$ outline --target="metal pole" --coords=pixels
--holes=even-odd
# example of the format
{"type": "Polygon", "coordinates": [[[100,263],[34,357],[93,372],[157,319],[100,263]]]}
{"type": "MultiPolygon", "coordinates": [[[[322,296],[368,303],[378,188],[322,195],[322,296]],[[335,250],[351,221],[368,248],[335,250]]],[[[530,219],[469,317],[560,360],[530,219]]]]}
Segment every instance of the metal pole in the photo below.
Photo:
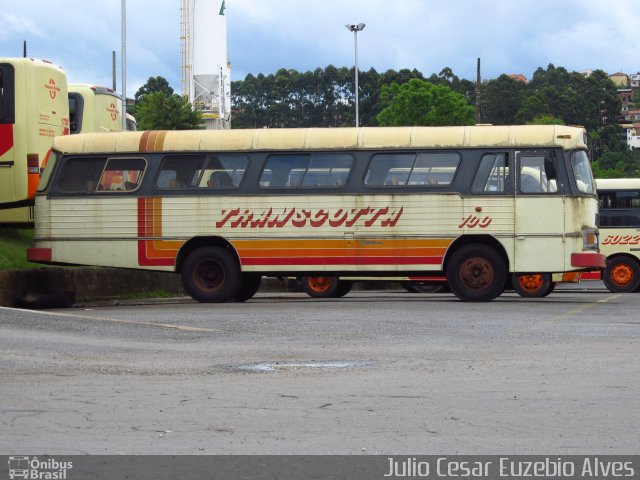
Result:
{"type": "Polygon", "coordinates": [[[364,23],[360,23],[356,25],[351,25],[349,24],[345,25],[346,28],[354,33],[355,64],[355,107],[356,119],[355,121],[356,127],[359,127],[359,91],[358,58],[357,35],[358,31],[362,31],[366,25],[364,23]]]}
{"type": "Polygon", "coordinates": [[[354,29],[354,35],[355,57],[355,114],[356,112],[355,121],[355,126],[359,128],[359,93],[358,70],[358,56],[357,39],[357,35],[358,29],[354,29]]]}
{"type": "Polygon", "coordinates": [[[126,121],[126,108],[127,104],[126,93],[126,0],[121,0],[121,24],[122,46],[121,60],[122,64],[121,69],[122,67],[122,125],[123,131],[126,131],[127,126],[126,121]]]}

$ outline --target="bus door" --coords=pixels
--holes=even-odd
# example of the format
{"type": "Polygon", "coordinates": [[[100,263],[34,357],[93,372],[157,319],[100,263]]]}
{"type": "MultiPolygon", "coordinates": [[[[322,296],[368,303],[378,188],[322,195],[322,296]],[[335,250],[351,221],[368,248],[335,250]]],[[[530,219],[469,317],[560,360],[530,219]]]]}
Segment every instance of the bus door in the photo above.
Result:
{"type": "Polygon", "coordinates": [[[14,69],[12,65],[7,63],[0,63],[0,204],[12,202],[15,200],[15,191],[14,174],[16,166],[15,163],[14,135],[15,113],[15,103],[14,86],[15,80],[14,69]]]}
{"type": "Polygon", "coordinates": [[[513,272],[557,271],[558,264],[564,264],[559,252],[563,252],[564,233],[564,203],[558,187],[557,160],[552,150],[526,150],[516,152],[515,237],[515,249],[513,272]]]}

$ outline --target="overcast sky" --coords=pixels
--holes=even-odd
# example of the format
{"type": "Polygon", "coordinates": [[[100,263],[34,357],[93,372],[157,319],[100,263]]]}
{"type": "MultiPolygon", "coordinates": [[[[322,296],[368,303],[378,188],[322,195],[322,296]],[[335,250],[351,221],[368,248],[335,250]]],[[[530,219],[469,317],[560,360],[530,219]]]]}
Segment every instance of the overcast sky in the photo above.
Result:
{"type": "MultiPolygon", "coordinates": [[[[354,62],[353,34],[346,30],[345,24],[365,23],[366,27],[358,36],[359,66],[363,71],[373,67],[380,72],[390,69],[415,68],[427,76],[449,66],[460,78],[476,80],[476,58],[482,58],[482,78],[494,78],[503,73],[522,73],[529,79],[537,67],[552,64],[576,71],[599,68],[609,73],[635,73],[640,71],[640,9],[637,2],[604,0],[226,0],[228,52],[233,80],[242,80],[249,73],[275,73],[280,67],[305,71],[329,65],[352,67],[354,62]]],[[[0,0],[0,57],[22,57],[23,40],[27,40],[28,56],[49,59],[63,67],[72,83],[112,84],[112,50],[117,52],[117,88],[120,92],[121,0],[0,0]]],[[[181,93],[180,0],[127,0],[127,94],[131,97],[150,76],[164,76],[177,93],[181,93]]]]}

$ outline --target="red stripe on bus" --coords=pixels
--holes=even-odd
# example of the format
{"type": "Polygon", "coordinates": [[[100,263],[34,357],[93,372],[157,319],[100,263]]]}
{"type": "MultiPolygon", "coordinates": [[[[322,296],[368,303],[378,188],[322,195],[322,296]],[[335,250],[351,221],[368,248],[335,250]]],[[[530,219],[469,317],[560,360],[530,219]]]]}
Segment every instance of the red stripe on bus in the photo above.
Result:
{"type": "Polygon", "coordinates": [[[13,124],[0,124],[0,156],[6,153],[14,146],[13,129],[13,124]]]}

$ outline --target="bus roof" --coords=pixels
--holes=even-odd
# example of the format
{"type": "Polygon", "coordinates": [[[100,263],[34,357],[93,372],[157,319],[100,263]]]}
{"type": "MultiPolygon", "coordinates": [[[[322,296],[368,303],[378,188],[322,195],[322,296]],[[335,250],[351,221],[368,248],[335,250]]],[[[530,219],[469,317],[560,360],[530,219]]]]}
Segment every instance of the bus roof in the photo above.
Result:
{"type": "Polygon", "coordinates": [[[640,178],[615,178],[613,179],[596,179],[596,188],[600,190],[640,190],[640,178]]]}
{"type": "Polygon", "coordinates": [[[86,134],[54,138],[54,148],[64,153],[152,152],[159,151],[193,151],[316,150],[404,148],[527,147],[562,147],[566,149],[586,148],[584,128],[553,125],[536,126],[475,126],[453,127],[385,127],[339,128],[272,129],[222,130],[150,131],[86,134]]]}

